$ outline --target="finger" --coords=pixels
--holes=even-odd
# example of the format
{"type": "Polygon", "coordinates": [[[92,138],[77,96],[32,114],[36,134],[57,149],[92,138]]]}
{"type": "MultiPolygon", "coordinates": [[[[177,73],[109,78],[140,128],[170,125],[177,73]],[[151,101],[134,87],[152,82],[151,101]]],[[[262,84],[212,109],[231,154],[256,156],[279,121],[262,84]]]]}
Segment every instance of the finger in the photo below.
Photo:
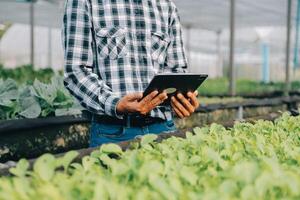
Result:
{"type": "Polygon", "coordinates": [[[171,105],[177,116],[181,118],[184,118],[184,116],[180,111],[180,110],[176,108],[176,107],[173,103],[172,101],[171,104],[171,105]]]}
{"type": "Polygon", "coordinates": [[[141,93],[130,93],[132,94],[128,94],[126,97],[128,101],[133,101],[140,100],[143,96],[143,94],[141,93]]]}
{"type": "Polygon", "coordinates": [[[189,93],[188,96],[190,99],[191,103],[196,110],[199,106],[199,102],[197,96],[196,97],[195,93],[189,93]]]}
{"type": "Polygon", "coordinates": [[[187,100],[189,99],[186,99],[180,92],[177,96],[180,101],[185,108],[190,112],[188,113],[194,113],[195,109],[193,105],[187,100]]]}
{"type": "Polygon", "coordinates": [[[131,102],[127,104],[126,107],[127,111],[130,113],[134,113],[138,112],[139,103],[137,102],[131,102]]]}
{"type": "Polygon", "coordinates": [[[158,95],[157,96],[158,92],[156,91],[148,95],[146,99],[144,98],[139,104],[139,109],[138,109],[141,114],[144,115],[148,114],[151,110],[153,110],[156,106],[160,104],[167,98],[167,94],[166,93],[162,93],[158,95]]]}
{"type": "Polygon", "coordinates": [[[185,117],[191,116],[190,115],[190,114],[178,100],[174,97],[171,98],[173,99],[171,99],[174,105],[177,109],[181,111],[181,112],[184,116],[185,117]]]}
{"type": "Polygon", "coordinates": [[[152,99],[156,97],[158,93],[158,91],[154,91],[142,99],[142,101],[140,103],[142,106],[149,103],[152,99]]]}
{"type": "Polygon", "coordinates": [[[160,94],[152,100],[149,104],[148,108],[151,110],[155,108],[156,107],[161,104],[168,98],[167,93],[164,92],[160,94]]]}
{"type": "Polygon", "coordinates": [[[158,95],[153,99],[149,102],[142,104],[141,103],[139,109],[141,114],[145,115],[155,108],[156,107],[161,104],[168,98],[167,93],[164,92],[158,95]]]}

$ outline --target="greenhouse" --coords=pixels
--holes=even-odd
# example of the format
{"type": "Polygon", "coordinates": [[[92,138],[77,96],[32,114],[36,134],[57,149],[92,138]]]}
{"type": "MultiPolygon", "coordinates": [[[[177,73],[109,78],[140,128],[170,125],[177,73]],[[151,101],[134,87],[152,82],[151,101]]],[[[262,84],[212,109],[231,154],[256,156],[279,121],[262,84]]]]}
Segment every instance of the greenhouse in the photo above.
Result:
{"type": "Polygon", "coordinates": [[[56,200],[91,199],[160,199],[164,200],[233,199],[300,199],[300,0],[99,0],[0,0],[0,200],[52,199],[56,200]]]}

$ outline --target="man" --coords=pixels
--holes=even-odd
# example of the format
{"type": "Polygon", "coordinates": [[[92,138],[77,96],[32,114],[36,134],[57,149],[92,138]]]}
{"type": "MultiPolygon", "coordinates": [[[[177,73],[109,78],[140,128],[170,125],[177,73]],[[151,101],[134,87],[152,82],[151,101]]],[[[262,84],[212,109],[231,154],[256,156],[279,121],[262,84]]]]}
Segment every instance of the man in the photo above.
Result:
{"type": "Polygon", "coordinates": [[[178,94],[177,98],[173,97],[170,106],[159,106],[168,98],[165,92],[158,94],[157,90],[144,98],[142,94],[156,73],[177,73],[186,71],[187,65],[182,39],[182,33],[177,8],[171,0],[67,0],[65,9],[63,33],[65,56],[65,85],[87,110],[93,113],[90,141],[90,146],[94,147],[109,142],[118,142],[131,139],[144,134],[153,133],[171,132],[176,130],[172,117],[172,110],[181,118],[190,116],[199,105],[197,98],[197,93],[178,94]]]}

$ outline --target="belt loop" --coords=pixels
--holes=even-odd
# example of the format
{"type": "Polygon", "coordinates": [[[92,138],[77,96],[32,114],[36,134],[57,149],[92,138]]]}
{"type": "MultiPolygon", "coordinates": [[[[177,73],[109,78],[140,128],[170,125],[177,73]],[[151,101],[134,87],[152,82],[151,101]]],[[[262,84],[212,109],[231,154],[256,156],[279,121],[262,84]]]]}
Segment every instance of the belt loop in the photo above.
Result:
{"type": "Polygon", "coordinates": [[[92,113],[91,120],[92,123],[95,122],[95,114],[93,114],[92,113]]]}
{"type": "Polygon", "coordinates": [[[164,116],[166,122],[168,119],[166,113],[166,107],[161,107],[162,109],[161,110],[164,116]]]}
{"type": "Polygon", "coordinates": [[[130,114],[129,114],[127,115],[126,116],[126,127],[129,128],[130,128],[131,124],[130,122],[131,120],[130,114]]]}

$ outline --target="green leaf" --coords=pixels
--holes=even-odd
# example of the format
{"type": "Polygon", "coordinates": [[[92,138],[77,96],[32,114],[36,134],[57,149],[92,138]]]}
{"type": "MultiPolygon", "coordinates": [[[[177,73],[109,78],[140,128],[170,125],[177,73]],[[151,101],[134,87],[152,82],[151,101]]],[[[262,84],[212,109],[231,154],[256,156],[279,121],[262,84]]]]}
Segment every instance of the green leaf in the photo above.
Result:
{"type": "Polygon", "coordinates": [[[20,101],[21,109],[22,109],[20,113],[18,114],[26,118],[31,118],[31,119],[39,117],[41,113],[41,108],[37,100],[33,97],[28,97],[18,100],[20,101]]]}
{"type": "Polygon", "coordinates": [[[150,134],[143,136],[141,140],[141,146],[145,146],[149,144],[154,142],[158,137],[157,135],[153,134],[150,134]]]}
{"type": "Polygon", "coordinates": [[[84,157],[83,157],[82,161],[82,165],[84,170],[87,171],[94,167],[97,162],[98,164],[98,159],[87,156],[86,156],[84,157]]]}
{"type": "Polygon", "coordinates": [[[105,144],[100,147],[100,152],[107,154],[111,154],[122,155],[123,153],[123,152],[120,146],[115,144],[105,144]]]}
{"type": "Polygon", "coordinates": [[[55,116],[65,116],[74,115],[78,115],[82,114],[82,111],[79,109],[73,108],[75,109],[71,108],[63,108],[61,109],[56,109],[55,112],[55,116]]]}
{"type": "Polygon", "coordinates": [[[56,88],[51,85],[45,84],[36,79],[34,82],[33,87],[33,94],[37,97],[45,101],[50,105],[53,105],[55,99],[57,95],[56,88]]]}
{"type": "Polygon", "coordinates": [[[186,138],[188,139],[192,139],[193,137],[193,133],[188,131],[187,133],[186,131],[186,138]]]}
{"type": "Polygon", "coordinates": [[[151,186],[152,187],[161,194],[164,199],[175,200],[176,198],[175,194],[173,190],[170,186],[166,181],[166,180],[161,177],[158,176],[153,174],[150,174],[149,179],[149,183],[151,186]]]}
{"type": "Polygon", "coordinates": [[[79,154],[77,151],[70,151],[68,152],[67,152],[64,156],[57,159],[56,162],[56,167],[64,166],[63,167],[65,171],[66,171],[71,163],[79,154]]]}
{"type": "Polygon", "coordinates": [[[219,188],[221,194],[224,194],[224,196],[234,196],[234,192],[235,194],[238,190],[238,187],[236,182],[232,180],[226,180],[223,182],[222,183],[219,188]]]}
{"type": "Polygon", "coordinates": [[[13,100],[17,98],[18,90],[17,85],[15,81],[11,79],[8,79],[4,81],[0,79],[0,99],[13,100]]]}
{"type": "Polygon", "coordinates": [[[78,171],[82,171],[83,170],[83,166],[81,164],[77,163],[74,163],[70,164],[70,166],[71,167],[78,171]]]}
{"type": "Polygon", "coordinates": [[[14,106],[14,102],[8,99],[0,99],[0,106],[7,107],[9,108],[14,106]]]}
{"type": "Polygon", "coordinates": [[[181,169],[180,170],[179,172],[181,177],[191,185],[194,186],[196,185],[198,178],[196,174],[196,173],[193,172],[192,168],[185,167],[181,169]]]}
{"type": "Polygon", "coordinates": [[[56,163],[55,157],[53,155],[49,154],[46,154],[37,159],[37,160],[34,164],[33,170],[34,168],[34,173],[36,173],[38,177],[44,181],[50,181],[54,175],[55,171],[56,163]]]}
{"type": "Polygon", "coordinates": [[[251,185],[247,185],[246,187],[242,189],[241,194],[242,199],[248,200],[249,198],[249,200],[252,199],[257,199],[256,196],[256,192],[253,186],[251,185]]]}
{"type": "Polygon", "coordinates": [[[26,175],[29,168],[29,163],[26,159],[22,159],[17,163],[16,167],[12,168],[9,169],[9,172],[14,175],[18,177],[22,177],[26,175]]]}

